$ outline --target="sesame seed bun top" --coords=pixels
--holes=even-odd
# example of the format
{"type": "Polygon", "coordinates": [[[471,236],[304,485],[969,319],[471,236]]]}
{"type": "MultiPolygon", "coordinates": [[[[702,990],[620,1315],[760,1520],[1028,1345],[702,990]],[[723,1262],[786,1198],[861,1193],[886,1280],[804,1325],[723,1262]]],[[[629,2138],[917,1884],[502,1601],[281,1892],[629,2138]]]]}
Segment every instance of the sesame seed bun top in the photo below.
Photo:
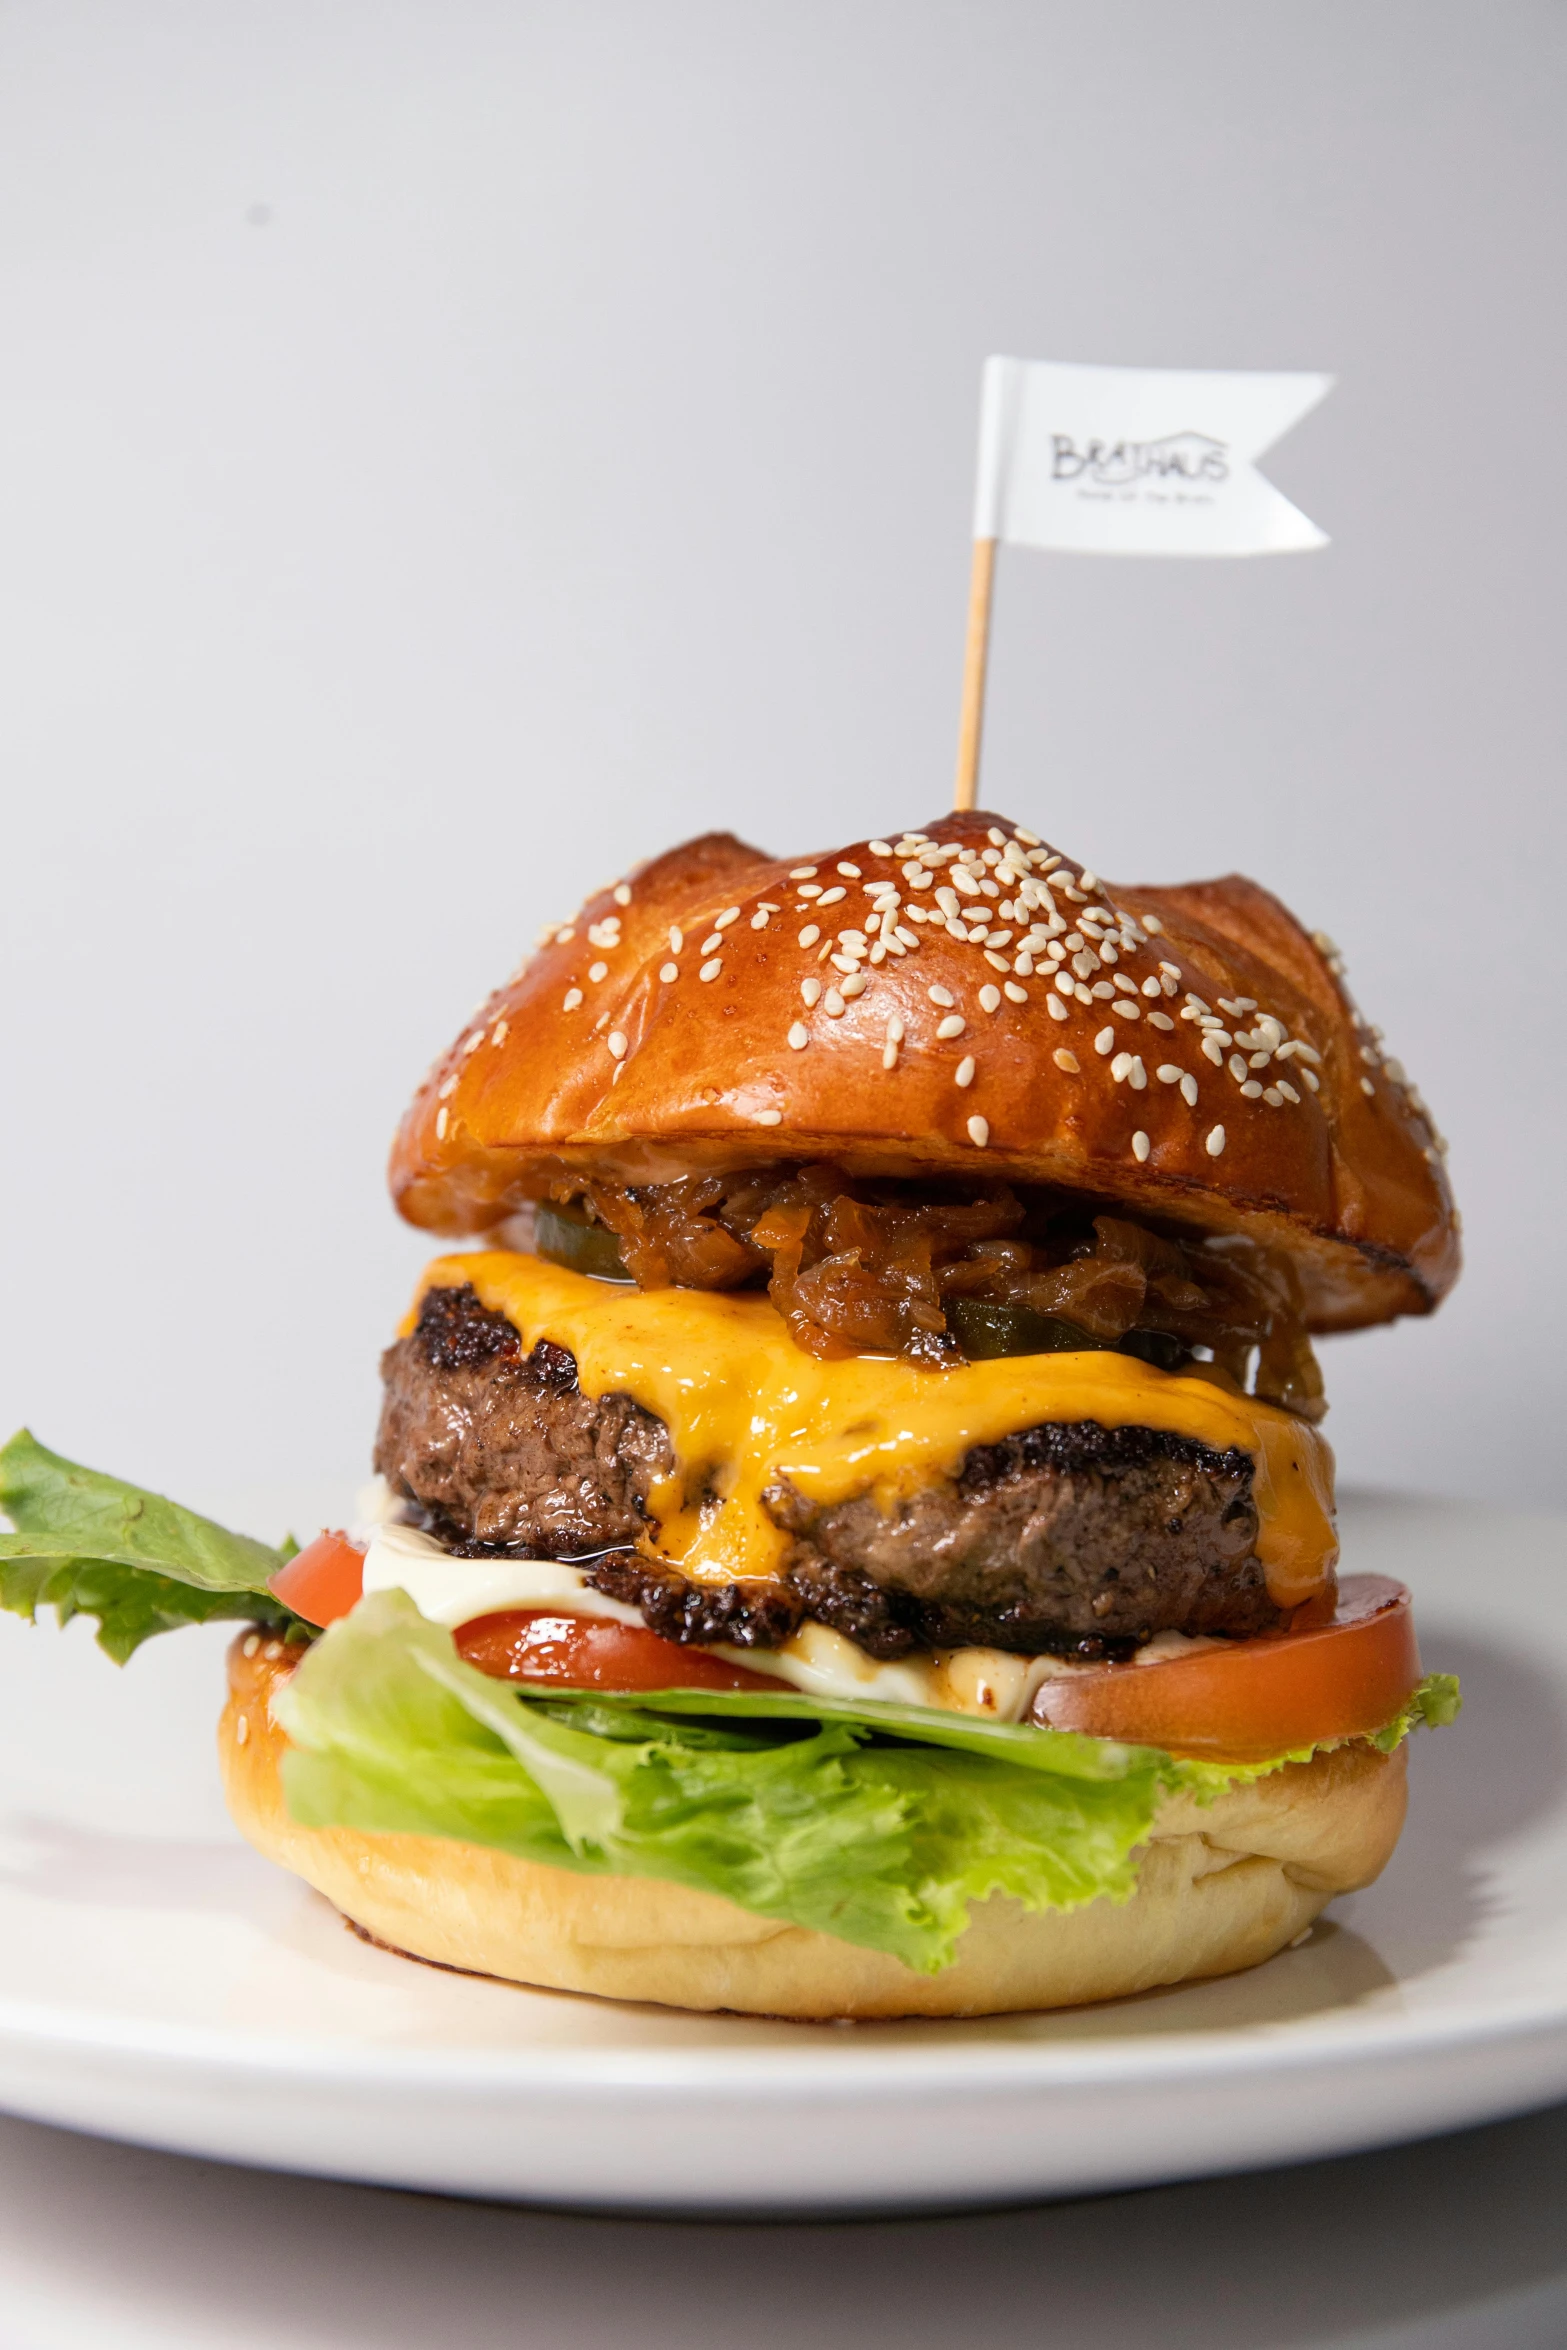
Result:
{"type": "Polygon", "coordinates": [[[688,841],[587,902],[490,1000],[423,1084],[399,1130],[389,1174],[395,1202],[409,1222],[445,1234],[480,1232],[574,1173],[632,1182],[782,1160],[831,1159],[855,1174],[1062,1186],[1142,1216],[1211,1232],[1242,1232],[1290,1254],[1314,1329],[1347,1329],[1433,1308],[1458,1275],[1458,1227],[1435,1130],[1418,1095],[1349,999],[1330,942],[1307,935],[1275,898],[1240,876],[1171,888],[1111,887],[1004,818],[963,812],[916,831],[789,860],[775,860],[723,833],[688,841]]]}

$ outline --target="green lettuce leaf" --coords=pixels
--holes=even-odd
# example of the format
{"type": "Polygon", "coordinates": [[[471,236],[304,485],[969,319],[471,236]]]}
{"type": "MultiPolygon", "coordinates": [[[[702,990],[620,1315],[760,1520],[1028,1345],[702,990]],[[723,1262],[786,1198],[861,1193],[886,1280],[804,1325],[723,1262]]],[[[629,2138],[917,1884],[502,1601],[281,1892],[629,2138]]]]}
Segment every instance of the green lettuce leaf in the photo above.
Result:
{"type": "MultiPolygon", "coordinates": [[[[375,1593],[319,1640],[273,1703],[291,1742],[283,1777],[290,1813],[304,1825],[448,1836],[578,1872],[662,1878],[718,1894],[756,1913],[891,1953],[922,1972],[950,1964],[973,1903],[1004,1892],[1031,1909],[1070,1910],[1099,1897],[1121,1902],[1136,1888],[1137,1851],[1166,1792],[1183,1787],[1205,1800],[1313,1750],[1246,1767],[1191,1763],[1160,1751],[1027,1726],[984,1722],[911,1706],[862,1705],[787,1691],[568,1695],[490,1678],[461,1661],[450,1633],[424,1619],[403,1592],[375,1593]]],[[[1419,1723],[1451,1720],[1458,1698],[1451,1676],[1430,1676],[1373,1742],[1388,1750],[1419,1723]]]]}
{"type": "Polygon", "coordinates": [[[219,1619],[253,1621],[308,1637],[308,1631],[264,1586],[294,1552],[293,1543],[275,1548],[237,1534],[162,1497],[55,1455],[24,1429],[0,1449],[0,1504],[16,1531],[0,1534],[0,1607],[33,1619],[39,1606],[52,1606],[62,1624],[78,1613],[97,1618],[99,1644],[121,1664],[150,1636],[185,1625],[219,1619]]]}
{"type": "MultiPolygon", "coordinates": [[[[925,1972],[949,1964],[973,1904],[1000,1892],[1037,1911],[1128,1898],[1136,1886],[1137,1851],[1166,1792],[1182,1787],[1209,1801],[1226,1787],[1310,1756],[1311,1748],[1245,1767],[1182,1761],[1155,1749],[919,1708],[807,1696],[792,1690],[574,1695],[492,1680],[461,1661],[450,1633],[426,1621],[402,1592],[374,1594],[320,1639],[265,1588],[295,1547],[270,1548],[141,1489],[63,1460],[23,1431],[0,1450],[0,1502],[16,1531],[0,1537],[0,1605],[32,1617],[40,1605],[97,1618],[99,1643],[121,1663],[152,1634],[215,1618],[259,1622],[315,1645],[275,1702],[294,1747],[283,1765],[289,1808],[303,1824],[444,1835],[579,1872],[651,1876],[715,1893],[757,1913],[889,1952],[925,1972]]],[[[1429,1676],[1372,1742],[1389,1752],[1415,1727],[1451,1721],[1460,1703],[1452,1676],[1429,1676]]]]}
{"type": "Polygon", "coordinates": [[[289,1811],[304,1824],[445,1835],[580,1872],[658,1877],[723,1895],[754,1912],[892,1953],[925,1972],[948,1964],[972,1904],[1000,1891],[1034,1909],[1129,1897],[1135,1886],[1134,1850],[1146,1833],[1171,1766],[1156,1751],[1061,1737],[1059,1771],[1046,1761],[1058,1733],[1029,1731],[982,1746],[969,1726],[908,1708],[895,1739],[877,1722],[804,1701],[799,1712],[722,1719],[704,1703],[700,1722],[665,1707],[538,1695],[489,1678],[460,1661],[449,1633],[423,1619],[403,1593],[374,1594],[316,1644],[274,1703],[294,1748],[283,1765],[289,1811]]]}

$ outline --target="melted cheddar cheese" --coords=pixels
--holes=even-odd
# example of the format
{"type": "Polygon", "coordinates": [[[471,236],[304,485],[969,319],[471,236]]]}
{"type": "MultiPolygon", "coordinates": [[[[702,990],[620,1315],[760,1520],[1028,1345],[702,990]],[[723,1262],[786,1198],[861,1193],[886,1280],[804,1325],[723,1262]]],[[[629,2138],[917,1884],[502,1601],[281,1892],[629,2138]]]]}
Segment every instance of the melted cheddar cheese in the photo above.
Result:
{"type": "Polygon", "coordinates": [[[649,1552],[699,1582],[776,1578],[789,1543],[762,1506],[762,1492],[782,1478],[813,1503],[832,1504],[869,1491],[885,1513],[927,1484],[956,1474],[969,1451],[1045,1421],[1146,1426],[1251,1455],[1260,1525],[1257,1549],[1274,1603],[1293,1608],[1327,1585],[1336,1561],[1330,1449],[1313,1428],[1209,1372],[1170,1374],[1113,1351],[1007,1357],[935,1371],[879,1356],[820,1362],[797,1348],[772,1305],[759,1296],[672,1289],[650,1292],[592,1280],[524,1253],[485,1251],[438,1258],[426,1271],[419,1289],[471,1283],[483,1305],[510,1320],[529,1349],[543,1338],[572,1351],[587,1396],[624,1393],[665,1423],[676,1458],[676,1471],[651,1488],[649,1552]]]}

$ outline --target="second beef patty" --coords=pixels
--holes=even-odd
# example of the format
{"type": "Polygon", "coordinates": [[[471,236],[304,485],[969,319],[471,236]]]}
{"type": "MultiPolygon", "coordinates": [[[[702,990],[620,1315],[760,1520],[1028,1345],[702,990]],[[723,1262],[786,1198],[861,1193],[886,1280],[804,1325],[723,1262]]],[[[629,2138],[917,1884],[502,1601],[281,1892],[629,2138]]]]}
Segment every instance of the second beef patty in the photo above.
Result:
{"type": "Polygon", "coordinates": [[[1118,1654],[1160,1632],[1252,1634],[1278,1624],[1255,1549],[1258,1526],[1250,1456],[1146,1428],[1046,1423],[969,1452],[957,1476],[932,1483],[887,1515],[868,1494],[823,1507],[781,1481],[764,1496],[770,1515],[791,1540],[781,1582],[698,1586],[632,1547],[650,1528],[648,1493],[676,1464],[665,1425],[625,1395],[584,1396],[570,1352],[544,1341],[525,1355],[516,1329],[464,1287],[428,1291],[415,1329],[383,1357],[385,1399],[374,1461],[398,1495],[415,1503],[433,1532],[463,1554],[575,1557],[597,1587],[638,1607],[654,1630],[680,1641],[776,1647],[808,1617],[841,1631],[876,1658],[965,1644],[1093,1657],[1118,1654]]]}

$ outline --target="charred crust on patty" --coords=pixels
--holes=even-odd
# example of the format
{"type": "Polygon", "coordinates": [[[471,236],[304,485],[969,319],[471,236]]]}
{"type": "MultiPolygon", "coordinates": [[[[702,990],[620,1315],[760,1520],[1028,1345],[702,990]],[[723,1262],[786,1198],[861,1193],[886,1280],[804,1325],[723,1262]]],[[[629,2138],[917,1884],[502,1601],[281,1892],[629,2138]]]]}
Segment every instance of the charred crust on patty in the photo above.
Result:
{"type": "Polygon", "coordinates": [[[454,1549],[481,1556],[498,1549],[516,1556],[577,1557],[633,1542],[648,1524],[647,1498],[655,1479],[674,1468],[673,1449],[663,1423],[623,1394],[592,1399],[581,1393],[574,1356],[546,1340],[526,1354],[511,1322],[483,1307],[470,1285],[428,1291],[415,1329],[387,1350],[381,1365],[385,1391],[374,1461],[400,1499],[414,1504],[428,1528],[454,1549]]]}
{"type": "Polygon", "coordinates": [[[1250,1456],[1143,1426],[1106,1428],[1094,1422],[1041,1423],[969,1452],[954,1477],[937,1479],[884,1512],[871,1492],[818,1506],[780,1479],[762,1497],[771,1518],[792,1541],[779,1579],[700,1585],[646,1554],[651,1484],[677,1465],[665,1424],[624,1395],[584,1396],[570,1351],[545,1340],[526,1353],[515,1327],[464,1285],[429,1290],[414,1329],[383,1357],[386,1391],[375,1466],[455,1555],[576,1558],[594,1588],[639,1610],[652,1630],[677,1643],[780,1647],[808,1617],[840,1632],[875,1659],[976,1645],[1094,1659],[1123,1656],[1160,1631],[1247,1636],[1280,1625],[1256,1551],[1258,1520],[1250,1456]]]}
{"type": "Polygon", "coordinates": [[[869,1492],[826,1506],[810,1504],[783,1481],[764,1497],[771,1516],[796,1538],[785,1572],[809,1613],[885,1660],[911,1651],[983,1645],[1021,1653],[1063,1653],[1088,1659],[1121,1656],[1162,1631],[1243,1636],[1275,1628],[1283,1619],[1268,1594],[1256,1546],[1258,1523],[1250,1456],[1147,1427],[1076,1423],[1042,1423],[968,1454],[956,1477],[926,1486],[885,1513],[869,1492]]]}
{"type": "Polygon", "coordinates": [[[782,1646],[798,1629],[807,1612],[803,1598],[782,1584],[741,1580],[719,1585],[701,1585],[632,1551],[602,1557],[584,1570],[584,1579],[602,1594],[639,1609],[647,1626],[662,1637],[681,1644],[703,1645],[726,1644],[742,1648],[773,1649],[782,1646]]]}

